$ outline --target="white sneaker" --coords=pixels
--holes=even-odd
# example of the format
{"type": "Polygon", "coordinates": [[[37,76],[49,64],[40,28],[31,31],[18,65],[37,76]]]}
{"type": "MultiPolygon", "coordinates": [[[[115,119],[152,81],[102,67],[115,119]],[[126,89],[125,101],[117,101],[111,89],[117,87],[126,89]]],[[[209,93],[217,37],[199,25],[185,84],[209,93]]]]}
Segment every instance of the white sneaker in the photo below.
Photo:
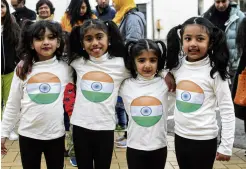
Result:
{"type": "Polygon", "coordinates": [[[9,140],[18,140],[19,137],[18,134],[17,134],[13,131],[10,133],[9,140]]]}
{"type": "Polygon", "coordinates": [[[123,141],[116,143],[116,147],[119,148],[127,148],[127,140],[123,140],[123,141]]]}

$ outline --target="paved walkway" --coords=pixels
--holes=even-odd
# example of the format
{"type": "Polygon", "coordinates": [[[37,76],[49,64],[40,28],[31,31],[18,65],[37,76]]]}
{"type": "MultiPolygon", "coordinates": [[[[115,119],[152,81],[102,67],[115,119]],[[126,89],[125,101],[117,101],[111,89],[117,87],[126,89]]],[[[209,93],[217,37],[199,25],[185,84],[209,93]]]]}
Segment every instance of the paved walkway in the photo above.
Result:
{"type": "MultiPolygon", "coordinates": [[[[7,144],[8,151],[7,155],[3,156],[2,155],[1,168],[4,169],[22,169],[20,155],[18,141],[7,141],[6,146],[7,144]]],[[[244,156],[244,152],[245,150],[234,148],[233,151],[233,155],[230,161],[228,162],[221,162],[215,161],[214,168],[217,169],[246,169],[246,157],[244,156]]],[[[113,154],[111,169],[127,169],[127,166],[125,153],[125,149],[123,149],[115,148],[113,154]]],[[[179,169],[176,159],[174,148],[174,139],[172,136],[168,136],[168,152],[167,161],[165,169],[179,169]]],[[[66,158],[65,163],[65,169],[75,169],[77,168],[71,166],[69,162],[69,158],[66,158]]],[[[46,169],[44,157],[41,164],[42,168],[42,169],[46,169]]],[[[117,136],[119,133],[114,134],[117,136]]]]}

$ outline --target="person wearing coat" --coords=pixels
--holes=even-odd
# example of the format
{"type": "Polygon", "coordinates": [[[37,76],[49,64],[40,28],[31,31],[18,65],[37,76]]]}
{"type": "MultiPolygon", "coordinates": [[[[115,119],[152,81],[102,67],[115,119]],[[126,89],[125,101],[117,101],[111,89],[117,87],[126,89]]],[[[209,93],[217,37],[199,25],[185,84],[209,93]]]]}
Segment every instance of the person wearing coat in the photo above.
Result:
{"type": "Polygon", "coordinates": [[[242,20],[245,16],[244,14],[239,8],[238,4],[232,1],[228,0],[214,0],[215,3],[204,13],[203,17],[207,19],[213,23],[215,25],[221,29],[226,33],[227,42],[230,54],[229,64],[228,62],[230,74],[232,75],[231,80],[231,82],[233,82],[234,76],[238,66],[239,62],[239,56],[237,52],[236,43],[236,38],[237,32],[239,25],[242,21],[242,20]]]}

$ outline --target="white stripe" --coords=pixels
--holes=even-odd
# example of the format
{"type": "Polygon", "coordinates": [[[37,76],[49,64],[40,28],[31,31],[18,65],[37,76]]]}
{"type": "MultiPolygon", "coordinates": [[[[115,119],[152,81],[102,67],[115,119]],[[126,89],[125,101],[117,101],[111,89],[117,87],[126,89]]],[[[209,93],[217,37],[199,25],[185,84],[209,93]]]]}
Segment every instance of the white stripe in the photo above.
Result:
{"type": "Polygon", "coordinates": [[[61,88],[61,84],[59,83],[29,83],[31,84],[27,84],[27,90],[28,94],[38,94],[43,93],[40,90],[40,85],[48,84],[50,87],[49,91],[46,93],[60,93],[61,88]]]}
{"type": "Polygon", "coordinates": [[[91,91],[105,93],[112,93],[112,92],[114,88],[114,84],[112,83],[102,82],[87,80],[81,80],[81,88],[82,90],[91,91]],[[94,91],[93,89],[94,87],[94,91]],[[99,86],[101,87],[98,87],[99,86]]]}
{"type": "Polygon", "coordinates": [[[178,89],[176,89],[176,99],[180,101],[185,101],[183,102],[198,104],[202,104],[204,100],[204,95],[203,93],[199,93],[187,91],[182,90],[178,89]],[[189,97],[185,97],[185,95],[188,96],[189,94],[189,97]]]}
{"type": "Polygon", "coordinates": [[[145,116],[154,116],[158,116],[163,114],[163,109],[162,105],[157,105],[159,106],[131,106],[131,112],[132,116],[144,116],[143,114],[145,114],[145,116]],[[144,110],[150,110],[151,113],[148,115],[144,113],[144,110]]]}

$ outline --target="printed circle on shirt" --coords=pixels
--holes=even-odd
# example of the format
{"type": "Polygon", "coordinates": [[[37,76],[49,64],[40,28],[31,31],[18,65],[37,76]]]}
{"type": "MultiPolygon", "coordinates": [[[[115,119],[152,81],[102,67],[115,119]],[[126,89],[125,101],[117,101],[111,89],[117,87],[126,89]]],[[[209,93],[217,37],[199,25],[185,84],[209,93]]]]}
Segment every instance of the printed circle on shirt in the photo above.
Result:
{"type": "Polygon", "coordinates": [[[94,102],[96,103],[104,101],[109,98],[113,91],[114,87],[114,83],[112,77],[107,74],[103,72],[97,71],[92,71],[83,75],[80,85],[82,93],[86,99],[92,102],[94,102]]]}
{"type": "Polygon", "coordinates": [[[176,106],[179,111],[185,113],[191,113],[196,111],[201,107],[203,103],[205,98],[203,89],[200,86],[193,82],[188,80],[183,80],[178,83],[176,90],[176,106]]]}
{"type": "Polygon", "coordinates": [[[150,96],[142,96],[133,100],[131,104],[130,110],[132,118],[138,125],[145,127],[150,127],[155,125],[161,118],[163,114],[163,109],[162,104],[157,98],[150,96]]]}
{"type": "Polygon", "coordinates": [[[55,75],[51,73],[47,72],[43,73],[39,73],[33,76],[28,80],[26,89],[29,97],[32,101],[38,104],[49,104],[54,102],[55,101],[56,101],[60,94],[61,90],[61,83],[59,78],[55,75]]]}

